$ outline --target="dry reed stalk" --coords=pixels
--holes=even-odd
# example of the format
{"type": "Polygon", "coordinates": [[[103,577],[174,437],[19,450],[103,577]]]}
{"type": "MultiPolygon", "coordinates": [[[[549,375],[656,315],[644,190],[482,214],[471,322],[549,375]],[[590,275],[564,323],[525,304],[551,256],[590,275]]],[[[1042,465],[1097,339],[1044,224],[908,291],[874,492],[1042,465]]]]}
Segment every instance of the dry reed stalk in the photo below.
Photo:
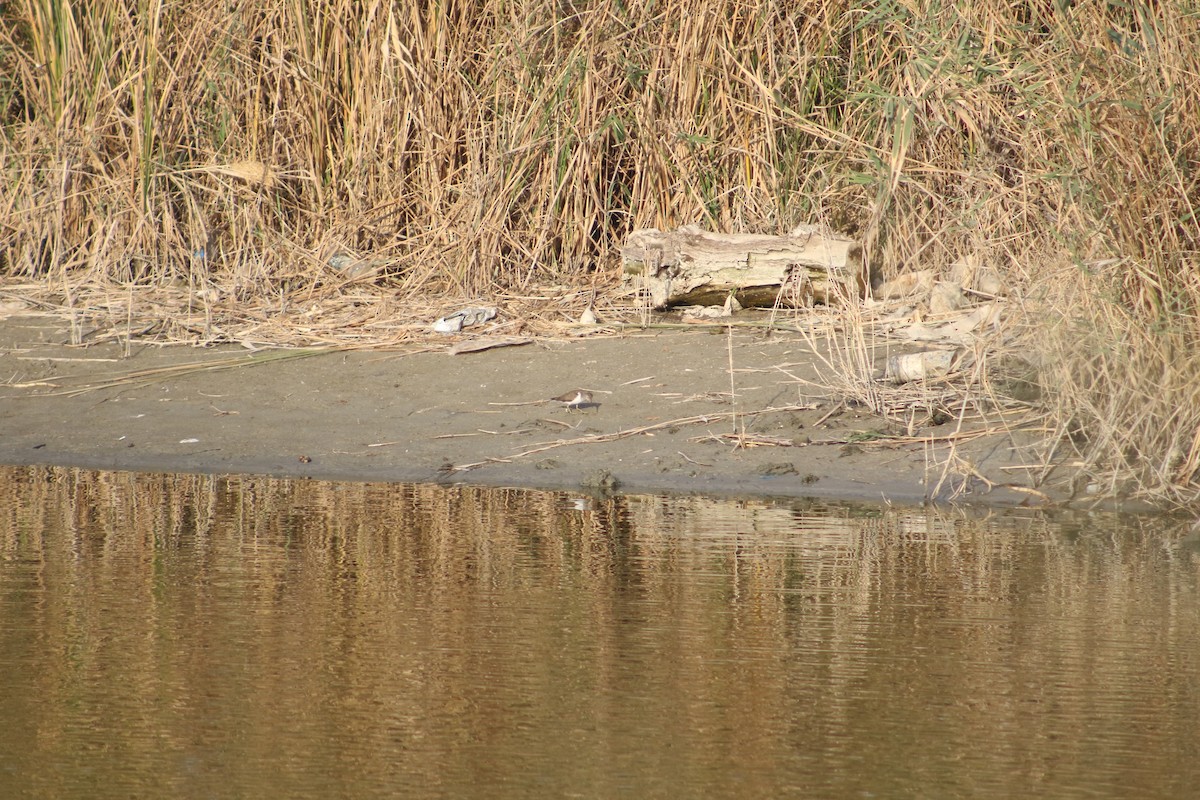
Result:
{"type": "Polygon", "coordinates": [[[490,463],[506,463],[514,459],[542,452],[560,447],[608,442],[667,428],[679,427],[692,424],[706,424],[727,419],[735,420],[740,416],[756,416],[761,414],[790,412],[813,409],[812,404],[797,404],[778,407],[771,407],[751,411],[710,413],[690,416],[604,434],[596,434],[565,440],[541,443],[514,453],[505,458],[490,458],[483,461],[452,466],[451,470],[457,472],[472,470],[490,463]]]}
{"type": "Polygon", "coordinates": [[[199,373],[241,368],[318,355],[335,350],[349,350],[354,348],[334,348],[317,350],[273,350],[269,352],[192,364],[188,364],[133,371],[106,379],[91,381],[86,384],[44,393],[44,396],[75,396],[98,390],[120,387],[135,387],[152,384],[165,379],[182,377],[199,373]]]}

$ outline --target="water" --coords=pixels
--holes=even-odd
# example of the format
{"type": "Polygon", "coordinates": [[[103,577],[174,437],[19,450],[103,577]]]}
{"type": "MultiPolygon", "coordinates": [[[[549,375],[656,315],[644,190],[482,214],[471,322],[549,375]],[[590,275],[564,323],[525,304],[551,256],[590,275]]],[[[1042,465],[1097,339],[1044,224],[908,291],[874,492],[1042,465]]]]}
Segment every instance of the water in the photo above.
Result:
{"type": "Polygon", "coordinates": [[[592,500],[538,492],[0,468],[0,797],[1061,797],[1178,797],[1191,795],[1200,773],[1200,558],[1184,523],[1161,518],[966,512],[650,497],[592,500]]]}

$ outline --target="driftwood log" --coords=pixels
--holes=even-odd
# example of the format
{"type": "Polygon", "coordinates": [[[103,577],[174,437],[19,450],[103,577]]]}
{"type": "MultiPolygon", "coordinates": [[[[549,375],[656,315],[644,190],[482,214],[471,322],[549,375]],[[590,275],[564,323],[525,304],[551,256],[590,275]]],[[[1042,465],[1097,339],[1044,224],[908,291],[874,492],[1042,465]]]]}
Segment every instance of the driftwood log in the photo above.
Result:
{"type": "Polygon", "coordinates": [[[731,292],[743,306],[803,306],[815,303],[830,303],[849,294],[861,294],[865,285],[860,245],[849,238],[822,232],[816,227],[800,226],[785,236],[711,233],[691,224],[669,233],[650,228],[636,231],[629,235],[621,251],[626,280],[638,282],[649,292],[653,307],[661,308],[670,305],[708,305],[724,303],[731,292]]]}

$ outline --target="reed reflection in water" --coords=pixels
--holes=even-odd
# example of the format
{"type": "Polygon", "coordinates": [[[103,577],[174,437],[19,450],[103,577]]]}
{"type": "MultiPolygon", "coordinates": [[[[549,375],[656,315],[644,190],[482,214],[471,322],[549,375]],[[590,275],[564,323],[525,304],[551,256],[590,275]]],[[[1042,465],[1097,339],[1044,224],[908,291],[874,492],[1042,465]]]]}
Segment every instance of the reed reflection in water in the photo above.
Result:
{"type": "Polygon", "coordinates": [[[660,497],[581,498],[528,491],[0,468],[0,796],[76,797],[614,796],[1184,796],[1200,775],[1200,618],[1197,551],[1186,541],[1187,524],[1160,519],[959,512],[660,497]]]}

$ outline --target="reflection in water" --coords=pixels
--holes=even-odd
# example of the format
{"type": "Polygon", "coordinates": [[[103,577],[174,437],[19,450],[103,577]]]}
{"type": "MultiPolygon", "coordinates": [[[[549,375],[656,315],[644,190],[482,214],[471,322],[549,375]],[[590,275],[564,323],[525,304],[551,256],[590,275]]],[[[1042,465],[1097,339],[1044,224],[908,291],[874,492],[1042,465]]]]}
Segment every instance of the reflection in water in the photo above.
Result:
{"type": "Polygon", "coordinates": [[[1184,796],[1200,773],[1200,616],[1197,551],[1179,544],[1187,526],[1162,519],[950,512],[652,497],[582,502],[567,495],[519,491],[191,476],[146,476],[37,468],[0,470],[0,796],[567,796],[1184,796]]]}

